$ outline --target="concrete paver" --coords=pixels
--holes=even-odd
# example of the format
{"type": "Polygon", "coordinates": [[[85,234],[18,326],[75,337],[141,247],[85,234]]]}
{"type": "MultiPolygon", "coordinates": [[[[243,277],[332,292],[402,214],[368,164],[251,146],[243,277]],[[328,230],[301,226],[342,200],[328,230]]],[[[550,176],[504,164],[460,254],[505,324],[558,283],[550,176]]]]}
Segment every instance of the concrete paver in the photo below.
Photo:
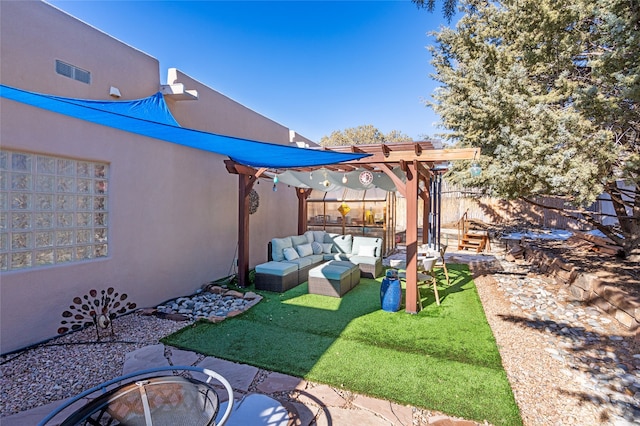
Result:
{"type": "Polygon", "coordinates": [[[317,385],[319,386],[310,387],[300,392],[298,399],[301,403],[322,406],[326,406],[341,407],[346,405],[346,401],[332,388],[326,385],[317,385]]]}
{"type": "Polygon", "coordinates": [[[316,421],[316,426],[330,426],[347,425],[370,426],[393,426],[393,424],[387,420],[382,418],[367,410],[357,409],[351,409],[336,407],[329,407],[328,409],[323,411],[316,421]]]}
{"type": "Polygon", "coordinates": [[[305,389],[307,385],[305,380],[292,376],[276,372],[272,372],[266,377],[264,381],[257,385],[257,389],[261,392],[268,394],[278,392],[291,391],[297,389],[305,389]]]}
{"type": "Polygon", "coordinates": [[[170,360],[172,365],[177,366],[193,366],[198,360],[200,358],[198,354],[192,351],[188,351],[175,348],[171,347],[171,353],[170,360]]]}
{"type": "MultiPolygon", "coordinates": [[[[250,386],[258,372],[258,368],[244,364],[240,364],[212,357],[208,357],[196,365],[199,367],[206,368],[217,372],[228,380],[233,389],[248,392],[250,386]]],[[[194,372],[192,375],[195,379],[204,381],[207,377],[202,374],[194,372]]]]}
{"type": "Polygon", "coordinates": [[[357,395],[353,402],[354,406],[366,409],[372,412],[377,413],[396,425],[411,426],[413,422],[413,413],[411,407],[397,404],[388,401],[361,395],[357,395]]]}
{"type": "Polygon", "coordinates": [[[126,354],[122,374],[125,375],[136,371],[159,367],[169,366],[168,360],[164,357],[164,350],[165,348],[163,344],[158,344],[156,345],[150,345],[126,354]]]}

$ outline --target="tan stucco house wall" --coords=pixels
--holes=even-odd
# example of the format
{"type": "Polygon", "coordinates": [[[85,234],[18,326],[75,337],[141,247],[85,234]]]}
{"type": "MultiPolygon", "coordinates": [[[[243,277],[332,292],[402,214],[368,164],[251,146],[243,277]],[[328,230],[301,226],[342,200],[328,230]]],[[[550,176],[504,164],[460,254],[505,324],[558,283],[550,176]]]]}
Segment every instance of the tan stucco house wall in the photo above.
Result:
{"type": "MultiPolygon", "coordinates": [[[[0,102],[0,148],[4,151],[108,165],[107,218],[107,254],[93,259],[14,269],[5,267],[0,273],[0,353],[6,353],[55,336],[62,319],[61,313],[72,303],[73,297],[87,294],[90,289],[114,288],[140,307],[154,306],[168,299],[193,293],[205,282],[227,276],[233,267],[238,239],[238,178],[225,170],[223,156],[132,134],[39,109],[2,98],[0,102]]],[[[233,136],[289,145],[293,133],[298,140],[311,141],[219,93],[175,69],[162,72],[156,59],[45,3],[37,2],[0,2],[0,83],[21,89],[76,98],[109,100],[110,87],[118,87],[122,100],[146,97],[160,91],[162,73],[198,92],[198,100],[175,101],[168,95],[166,100],[173,115],[182,126],[233,136]],[[91,73],[90,85],[56,73],[56,59],[91,73]]],[[[255,187],[260,197],[260,208],[250,219],[250,267],[266,260],[266,244],[271,237],[295,234],[297,227],[297,201],[293,189],[273,192],[268,181],[255,187]]],[[[7,246],[11,244],[11,182],[4,182],[4,218],[0,228],[7,246]]]]}

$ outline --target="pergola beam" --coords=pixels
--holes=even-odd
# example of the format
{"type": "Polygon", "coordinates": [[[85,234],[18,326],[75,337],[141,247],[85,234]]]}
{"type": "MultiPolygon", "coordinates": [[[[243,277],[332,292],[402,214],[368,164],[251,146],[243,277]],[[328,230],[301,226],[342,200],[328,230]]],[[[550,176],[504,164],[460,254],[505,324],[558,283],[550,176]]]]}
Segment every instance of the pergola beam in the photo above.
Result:
{"type": "Polygon", "coordinates": [[[460,149],[424,150],[418,155],[415,150],[408,152],[390,151],[387,156],[383,151],[371,152],[363,151],[372,154],[371,156],[358,160],[346,162],[340,164],[355,166],[373,163],[399,163],[401,160],[409,162],[417,161],[424,162],[443,162],[459,160],[470,160],[477,156],[481,153],[479,148],[464,148],[460,149]]]}

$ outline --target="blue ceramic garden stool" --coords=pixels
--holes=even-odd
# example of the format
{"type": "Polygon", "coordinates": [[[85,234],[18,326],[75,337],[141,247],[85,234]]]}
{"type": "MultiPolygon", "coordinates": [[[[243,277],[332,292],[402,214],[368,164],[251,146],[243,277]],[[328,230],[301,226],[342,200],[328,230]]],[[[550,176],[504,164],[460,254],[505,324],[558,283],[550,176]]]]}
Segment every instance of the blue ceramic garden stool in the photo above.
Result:
{"type": "Polygon", "coordinates": [[[383,278],[381,286],[380,294],[382,310],[390,312],[396,312],[400,309],[401,303],[401,298],[402,294],[400,282],[398,279],[387,278],[383,278]]]}

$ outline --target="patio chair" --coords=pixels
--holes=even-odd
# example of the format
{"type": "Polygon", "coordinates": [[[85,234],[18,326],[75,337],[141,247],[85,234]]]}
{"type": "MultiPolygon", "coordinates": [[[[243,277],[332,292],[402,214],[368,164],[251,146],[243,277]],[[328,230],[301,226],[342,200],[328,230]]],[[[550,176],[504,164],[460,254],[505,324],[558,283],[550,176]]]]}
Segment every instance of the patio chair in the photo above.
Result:
{"type": "Polygon", "coordinates": [[[70,399],[47,416],[37,426],[43,426],[50,422],[64,410],[83,398],[87,398],[94,394],[101,392],[98,396],[72,413],[59,424],[63,426],[90,425],[178,426],[225,425],[233,408],[233,391],[228,381],[216,372],[203,368],[187,366],[169,366],[140,371],[119,377],[92,388],[70,399]],[[228,395],[228,400],[223,416],[216,422],[220,403],[217,392],[212,383],[213,378],[221,383],[228,395]],[[187,372],[198,372],[207,375],[206,382],[183,376],[158,374],[168,371],[187,372]]]}
{"type": "Polygon", "coordinates": [[[438,293],[436,274],[434,270],[434,267],[439,257],[433,256],[430,256],[422,258],[421,263],[421,268],[418,274],[418,299],[420,310],[423,310],[422,299],[419,293],[421,286],[428,285],[432,285],[435,297],[436,304],[440,306],[439,294],[438,293]]]}
{"type": "Polygon", "coordinates": [[[446,278],[447,286],[451,285],[450,284],[450,280],[447,267],[445,260],[445,253],[447,249],[448,246],[445,244],[440,246],[439,255],[439,256],[434,266],[434,268],[438,268],[443,269],[446,278]]]}

